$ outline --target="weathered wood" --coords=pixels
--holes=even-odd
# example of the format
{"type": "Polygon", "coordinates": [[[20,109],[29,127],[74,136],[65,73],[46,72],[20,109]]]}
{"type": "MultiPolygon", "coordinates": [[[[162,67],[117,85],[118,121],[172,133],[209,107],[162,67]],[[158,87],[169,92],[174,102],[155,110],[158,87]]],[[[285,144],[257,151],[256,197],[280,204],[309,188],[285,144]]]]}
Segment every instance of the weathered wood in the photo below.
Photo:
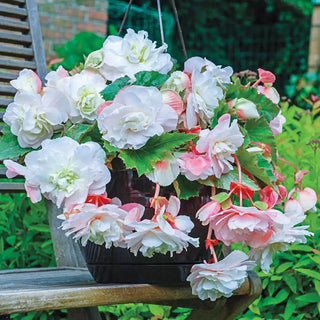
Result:
{"type": "Polygon", "coordinates": [[[0,85],[0,95],[10,96],[14,96],[16,92],[16,89],[13,87],[9,85],[0,85]]]}
{"type": "Polygon", "coordinates": [[[1,4],[2,3],[8,4],[21,6],[21,7],[25,5],[25,0],[0,0],[1,4]]]}
{"type": "Polygon", "coordinates": [[[32,69],[36,69],[36,63],[33,61],[26,61],[24,60],[0,58],[0,68],[4,68],[16,70],[19,69],[27,68],[32,69]]]}
{"type": "Polygon", "coordinates": [[[9,81],[17,78],[18,77],[18,73],[4,71],[0,71],[0,81],[9,82],[9,81]]]}
{"type": "Polygon", "coordinates": [[[6,55],[9,56],[25,58],[32,58],[34,55],[33,49],[31,48],[27,48],[18,46],[8,45],[1,45],[0,48],[0,54],[6,55]]]}
{"type": "MultiPolygon", "coordinates": [[[[4,111],[0,111],[0,122],[2,120],[5,112],[4,111]]],[[[0,125],[0,131],[1,129],[1,123],[0,125]]]]}
{"type": "Polygon", "coordinates": [[[56,260],[58,266],[86,267],[86,263],[81,253],[79,245],[70,237],[66,237],[65,232],[60,228],[62,220],[58,219],[57,216],[63,213],[62,208],[58,209],[56,205],[47,199],[46,204],[49,222],[53,244],[56,260]]]}
{"type": "MultiPolygon", "coordinates": [[[[88,271],[84,269],[66,268],[48,268],[40,271],[24,269],[13,272],[0,271],[0,314],[8,314],[18,312],[24,312],[40,310],[52,310],[76,307],[85,307],[98,305],[115,304],[134,302],[156,303],[172,305],[170,304],[193,307],[207,307],[212,309],[215,303],[207,302],[203,302],[193,295],[189,286],[175,287],[167,287],[144,284],[136,284],[132,285],[120,284],[116,285],[112,284],[96,284],[92,279],[88,271]]],[[[247,280],[235,293],[237,295],[251,295],[251,281],[247,280]]],[[[222,320],[226,318],[218,318],[222,320]]],[[[241,298],[237,296],[236,299],[241,298]]]]}
{"type": "MultiPolygon", "coordinates": [[[[0,98],[0,106],[3,107],[7,107],[12,101],[13,103],[13,99],[7,98],[0,98]]],[[[0,118],[2,119],[3,114],[1,114],[0,118]]]]}
{"type": "Polygon", "coordinates": [[[32,39],[32,45],[34,52],[34,56],[37,68],[37,73],[43,83],[44,83],[47,72],[45,54],[43,44],[40,24],[36,1],[34,0],[27,0],[26,4],[28,12],[28,18],[30,25],[30,31],[32,39]]]}
{"type": "Polygon", "coordinates": [[[4,167],[0,167],[0,178],[2,178],[6,177],[6,173],[7,169],[4,167]]]}
{"type": "Polygon", "coordinates": [[[1,5],[0,3],[0,16],[12,17],[14,18],[25,19],[27,15],[27,10],[24,8],[20,8],[16,6],[1,5]]]}
{"type": "Polygon", "coordinates": [[[25,192],[25,190],[24,183],[18,182],[0,182],[0,192],[3,193],[18,193],[25,192]]]}
{"type": "Polygon", "coordinates": [[[17,90],[13,87],[10,85],[0,85],[0,94],[3,95],[13,95],[11,96],[15,95],[15,94],[17,90]]]}
{"type": "Polygon", "coordinates": [[[27,34],[26,35],[22,34],[13,33],[13,32],[4,31],[0,31],[0,41],[2,41],[6,43],[21,44],[30,45],[32,41],[31,39],[31,35],[27,34]]]}
{"type": "Polygon", "coordinates": [[[15,31],[28,32],[29,30],[29,23],[25,21],[20,21],[16,19],[1,17],[0,18],[0,28],[3,29],[15,31]]]}
{"type": "Polygon", "coordinates": [[[309,52],[308,63],[308,72],[314,73],[318,71],[319,71],[320,65],[320,4],[315,4],[317,5],[314,5],[312,16],[312,20],[310,32],[309,52]]]}

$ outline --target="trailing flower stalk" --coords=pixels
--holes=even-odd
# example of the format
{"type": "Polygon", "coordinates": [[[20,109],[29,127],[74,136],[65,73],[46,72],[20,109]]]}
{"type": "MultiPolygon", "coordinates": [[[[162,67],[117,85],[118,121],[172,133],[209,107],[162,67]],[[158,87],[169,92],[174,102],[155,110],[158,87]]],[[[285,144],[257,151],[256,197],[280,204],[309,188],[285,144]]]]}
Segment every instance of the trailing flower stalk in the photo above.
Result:
{"type": "Polygon", "coordinates": [[[315,191],[302,185],[303,176],[308,173],[278,156],[274,136],[280,134],[285,120],[278,105],[280,97],[273,85],[276,80],[275,74],[258,68],[258,79],[242,84],[233,74],[232,68],[219,66],[204,58],[194,56],[185,62],[183,70],[173,71],[173,63],[165,44],[158,48],[145,31],[136,32],[130,29],[124,37],[109,36],[100,50],[90,53],[81,71],[71,75],[62,66],[46,75],[46,83],[43,87],[39,78],[33,71],[24,69],[11,83],[17,90],[14,100],[8,107],[4,116],[5,126],[0,137],[1,151],[10,142],[11,147],[2,153],[8,179],[20,174],[25,177],[25,187],[32,202],[40,201],[42,196],[64,209],[64,214],[59,216],[66,234],[85,245],[90,241],[108,248],[112,246],[126,248],[133,254],[149,257],[159,254],[178,254],[192,246],[204,245],[211,258],[193,266],[188,277],[194,293],[201,298],[214,300],[222,296],[229,297],[245,280],[248,271],[259,265],[264,272],[268,272],[274,252],[286,250],[293,242],[306,242],[306,236],[312,235],[302,223],[306,212],[314,207],[317,200],[315,191]],[[144,217],[145,207],[139,203],[123,203],[117,198],[109,199],[106,193],[106,185],[112,180],[113,160],[119,158],[128,169],[134,169],[139,176],[144,175],[155,184],[155,192],[147,207],[155,213],[150,219],[144,217]],[[211,188],[211,199],[196,212],[180,212],[181,202],[200,195],[202,188],[211,188]],[[276,169],[277,161],[283,161],[295,168],[295,185],[289,193],[281,184],[284,178],[276,169]],[[221,259],[214,249],[221,244],[229,246],[239,242],[250,248],[248,254],[238,250],[221,259]],[[190,236],[194,219],[201,220],[206,241],[200,244],[198,238],[190,236]],[[176,194],[166,198],[161,195],[162,187],[174,185],[176,194]]]}

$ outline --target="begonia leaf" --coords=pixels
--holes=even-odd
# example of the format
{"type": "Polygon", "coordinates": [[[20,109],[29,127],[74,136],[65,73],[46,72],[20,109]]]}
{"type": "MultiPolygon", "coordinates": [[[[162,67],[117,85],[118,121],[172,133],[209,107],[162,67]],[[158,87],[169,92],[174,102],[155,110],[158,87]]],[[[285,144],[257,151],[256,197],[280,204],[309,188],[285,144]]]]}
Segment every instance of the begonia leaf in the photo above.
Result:
{"type": "Polygon", "coordinates": [[[234,84],[228,84],[227,87],[226,99],[231,100],[235,98],[244,98],[251,101],[255,104],[260,115],[264,115],[266,120],[269,122],[278,115],[279,111],[280,111],[279,107],[275,104],[269,99],[262,94],[259,94],[256,87],[252,87],[246,86],[241,85],[239,81],[234,84]]]}
{"type": "Polygon", "coordinates": [[[214,128],[218,123],[219,118],[223,115],[229,112],[229,109],[228,104],[221,100],[219,101],[219,105],[218,107],[214,109],[214,115],[212,119],[210,120],[212,120],[211,124],[211,128],[214,128]]]}
{"type": "Polygon", "coordinates": [[[181,175],[179,175],[177,179],[174,183],[174,185],[177,195],[180,199],[188,199],[191,197],[199,196],[199,190],[204,187],[203,186],[203,185],[196,181],[192,181],[188,180],[185,176],[181,175]]]}
{"type": "Polygon", "coordinates": [[[149,139],[146,145],[139,149],[135,150],[126,149],[118,150],[120,152],[119,156],[124,162],[127,168],[136,168],[139,176],[145,173],[149,172],[153,170],[153,166],[156,162],[164,159],[164,155],[165,153],[173,151],[174,149],[196,137],[196,135],[192,134],[180,133],[176,132],[170,133],[166,132],[160,136],[154,136],[149,139]]]}
{"type": "Polygon", "coordinates": [[[120,78],[117,79],[106,87],[105,89],[101,91],[101,94],[104,100],[107,101],[112,101],[117,93],[118,93],[120,89],[121,89],[130,83],[130,78],[127,76],[120,78]]]}
{"type": "Polygon", "coordinates": [[[247,134],[249,135],[250,141],[264,143],[269,145],[271,149],[271,153],[273,162],[276,162],[276,145],[274,137],[269,125],[263,115],[262,117],[261,117],[257,119],[252,118],[247,120],[245,126],[246,131],[247,129],[247,134]]]}
{"type": "Polygon", "coordinates": [[[142,71],[135,74],[136,81],[132,85],[149,86],[158,87],[164,83],[169,77],[169,75],[158,73],[160,72],[154,71],[142,71]]]}
{"type": "Polygon", "coordinates": [[[17,137],[11,133],[9,126],[5,126],[1,131],[0,136],[0,160],[10,159],[14,159],[20,156],[22,156],[29,152],[33,150],[34,149],[28,148],[21,148],[17,140],[17,137]]]}
{"type": "Polygon", "coordinates": [[[243,169],[247,171],[253,176],[257,178],[266,184],[272,186],[272,182],[275,182],[276,180],[273,174],[273,170],[272,165],[259,154],[251,153],[242,147],[237,150],[236,154],[243,169]]]}
{"type": "Polygon", "coordinates": [[[229,198],[229,195],[225,192],[221,192],[211,197],[211,199],[218,202],[219,203],[221,203],[225,201],[229,198]]]}

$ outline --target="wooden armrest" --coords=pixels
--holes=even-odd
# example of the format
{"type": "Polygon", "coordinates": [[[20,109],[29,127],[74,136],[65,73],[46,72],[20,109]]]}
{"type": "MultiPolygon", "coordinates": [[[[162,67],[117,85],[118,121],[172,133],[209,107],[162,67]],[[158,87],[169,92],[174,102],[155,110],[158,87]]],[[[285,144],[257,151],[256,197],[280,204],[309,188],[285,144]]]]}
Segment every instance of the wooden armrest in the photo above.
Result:
{"type": "MultiPolygon", "coordinates": [[[[48,310],[94,306],[112,304],[116,304],[138,302],[153,303],[194,307],[202,303],[208,304],[208,302],[201,302],[196,296],[192,295],[191,290],[189,286],[174,287],[165,287],[156,285],[142,284],[97,284],[92,278],[89,272],[84,268],[63,268],[20,269],[0,271],[0,314],[5,314],[34,311],[39,310],[48,310]]],[[[260,293],[259,288],[253,288],[251,278],[254,272],[235,293],[237,295],[250,295],[260,293]]]]}

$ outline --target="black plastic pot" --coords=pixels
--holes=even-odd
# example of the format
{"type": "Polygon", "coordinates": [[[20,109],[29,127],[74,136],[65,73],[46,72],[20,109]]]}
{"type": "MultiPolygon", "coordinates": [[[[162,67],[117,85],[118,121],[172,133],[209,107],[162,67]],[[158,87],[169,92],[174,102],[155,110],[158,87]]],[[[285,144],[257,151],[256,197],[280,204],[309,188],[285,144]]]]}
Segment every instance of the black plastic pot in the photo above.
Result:
{"type": "MultiPolygon", "coordinates": [[[[206,234],[206,230],[195,217],[197,210],[209,200],[209,190],[203,189],[200,196],[186,200],[181,200],[181,205],[180,214],[186,215],[190,216],[195,225],[190,235],[196,237],[200,237],[200,247],[196,248],[191,245],[180,254],[168,255],[156,254],[151,258],[143,257],[140,251],[136,257],[126,249],[113,247],[107,250],[103,245],[96,245],[90,241],[84,249],[84,254],[89,270],[96,281],[102,283],[136,283],[169,284],[185,284],[191,268],[194,263],[201,263],[208,258],[204,243],[206,234]]],[[[152,218],[154,211],[149,205],[149,199],[154,195],[154,184],[143,176],[139,178],[137,174],[134,170],[126,170],[119,159],[114,159],[113,166],[112,179],[107,188],[108,198],[117,197],[121,200],[123,204],[131,202],[140,203],[146,207],[144,218],[152,218]]],[[[160,195],[168,197],[175,194],[173,188],[161,188],[160,195]]]]}

